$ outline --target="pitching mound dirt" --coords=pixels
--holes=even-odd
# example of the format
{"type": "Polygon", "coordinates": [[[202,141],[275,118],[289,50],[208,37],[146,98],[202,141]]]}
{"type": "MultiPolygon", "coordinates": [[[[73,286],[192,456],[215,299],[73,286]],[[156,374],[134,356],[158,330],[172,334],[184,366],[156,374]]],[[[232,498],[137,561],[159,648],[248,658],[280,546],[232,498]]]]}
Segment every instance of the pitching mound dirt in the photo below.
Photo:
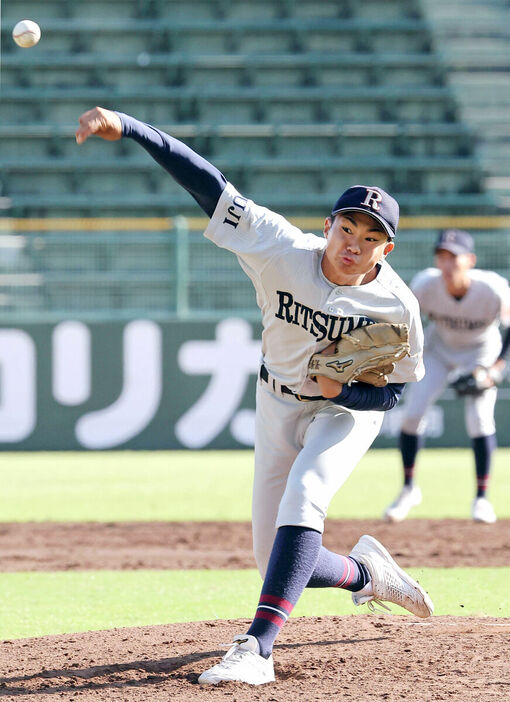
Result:
{"type": "Polygon", "coordinates": [[[196,684],[199,674],[219,660],[233,634],[244,631],[249,620],[205,622],[142,628],[134,628],[3,642],[0,647],[0,695],[8,699],[38,702],[55,699],[133,702],[190,702],[194,700],[228,700],[232,702],[305,702],[340,699],[427,702],[434,700],[493,702],[507,700],[510,693],[508,647],[510,624],[509,620],[439,617],[423,620],[404,616],[355,615],[346,617],[299,618],[291,620],[283,630],[274,653],[276,682],[254,688],[243,684],[225,683],[215,687],[203,687],[196,684]]]}
{"type": "MultiPolygon", "coordinates": [[[[191,522],[187,523],[50,523],[0,524],[0,571],[113,569],[190,569],[255,568],[252,552],[251,527],[246,523],[216,522],[191,522]]],[[[410,520],[397,524],[386,524],[379,520],[339,521],[329,520],[326,524],[324,544],[338,553],[348,553],[361,535],[367,533],[380,539],[402,566],[507,566],[510,562],[510,520],[502,520],[491,526],[478,524],[465,520],[410,520]]]]}

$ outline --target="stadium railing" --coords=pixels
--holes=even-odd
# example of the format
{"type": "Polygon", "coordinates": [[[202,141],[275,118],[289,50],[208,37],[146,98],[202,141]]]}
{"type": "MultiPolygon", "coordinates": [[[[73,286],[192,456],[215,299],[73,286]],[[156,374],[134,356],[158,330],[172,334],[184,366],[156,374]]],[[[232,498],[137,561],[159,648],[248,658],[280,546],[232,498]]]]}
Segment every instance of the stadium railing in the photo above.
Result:
{"type": "MultiPolygon", "coordinates": [[[[323,0],[319,3],[315,0],[259,0],[255,3],[251,0],[195,0],[191,3],[180,0],[110,0],[106,3],[102,0],[89,0],[85,3],[79,0],[47,0],[43,3],[39,0],[24,0],[23,4],[26,16],[34,17],[38,20],[65,17],[77,19],[94,15],[110,19],[120,17],[160,19],[166,17],[176,20],[217,19],[250,19],[264,17],[274,19],[289,17],[310,17],[326,19],[342,18],[346,19],[355,16],[373,17],[376,11],[378,17],[394,18],[398,16],[416,17],[416,11],[412,2],[402,4],[401,0],[387,0],[383,3],[378,0],[366,0],[362,3],[351,0],[323,0]]],[[[12,6],[7,5],[3,18],[10,22],[18,20],[20,15],[13,12],[12,6]]]]}
{"type": "Polygon", "coordinates": [[[338,52],[332,51],[327,53],[261,54],[227,54],[150,53],[101,56],[99,62],[97,54],[56,54],[39,52],[35,55],[5,55],[2,64],[4,87],[15,85],[61,88],[83,86],[106,85],[118,88],[140,87],[145,85],[207,87],[214,85],[262,86],[351,85],[392,85],[427,86],[444,84],[444,72],[436,56],[428,53],[390,52],[378,54],[376,61],[373,54],[338,52]]]}
{"type": "Polygon", "coordinates": [[[238,123],[243,122],[352,122],[357,120],[363,122],[450,122],[455,120],[457,108],[448,87],[370,86],[328,86],[283,88],[275,86],[261,87],[214,87],[210,88],[161,86],[122,90],[102,87],[88,88],[69,88],[62,92],[59,88],[18,87],[4,87],[0,107],[0,120],[4,123],[17,122],[21,124],[35,121],[72,123],[82,111],[96,104],[132,114],[145,121],[162,124],[170,122],[238,123]]]}
{"type": "MultiPolygon", "coordinates": [[[[341,33],[343,48],[348,51],[364,50],[373,51],[385,50],[390,44],[395,51],[429,51],[430,37],[427,23],[421,19],[389,18],[379,20],[368,17],[318,19],[306,17],[282,18],[256,18],[245,20],[239,18],[175,20],[171,18],[151,19],[135,19],[109,18],[109,21],[92,19],[90,14],[86,18],[50,19],[45,22],[45,36],[55,52],[81,53],[90,51],[108,53],[175,51],[213,53],[307,52],[324,50],[324,46],[335,46],[341,33]],[[122,41],[112,42],[112,37],[122,36],[122,41]]],[[[9,26],[2,30],[7,35],[9,26]]]]}
{"type": "MultiPolygon", "coordinates": [[[[255,320],[259,317],[251,284],[231,254],[214,246],[201,235],[209,220],[203,218],[163,218],[93,219],[0,219],[0,323],[5,325],[37,320],[48,321],[67,319],[130,319],[140,317],[159,319],[217,319],[227,316],[240,316],[255,320]]],[[[476,217],[452,217],[402,217],[396,249],[392,252],[390,263],[406,281],[425,266],[433,264],[433,246],[438,230],[447,227],[462,227],[470,230],[475,238],[479,267],[494,270],[506,277],[510,277],[510,216],[476,217]]],[[[300,228],[321,235],[323,219],[298,217],[291,220],[300,228]]]]}
{"type": "MultiPolygon", "coordinates": [[[[212,157],[218,153],[224,157],[241,153],[262,156],[288,155],[298,159],[301,155],[360,155],[369,153],[375,155],[470,156],[473,136],[464,124],[439,122],[430,124],[389,122],[383,123],[351,123],[317,122],[306,124],[281,123],[211,124],[162,124],[162,129],[187,143],[206,157],[212,157]]],[[[47,124],[0,124],[0,148],[3,160],[64,156],[94,159],[105,153],[105,145],[100,141],[90,140],[85,148],[78,152],[74,135],[77,125],[47,124]]],[[[126,158],[132,150],[125,142],[111,143],[108,148],[109,158],[126,158]]]]}
{"type": "MultiPolygon", "coordinates": [[[[169,216],[176,211],[191,217],[195,216],[197,209],[189,195],[178,191],[176,185],[176,190],[170,197],[168,193],[95,193],[93,199],[86,193],[52,194],[16,194],[11,197],[0,197],[0,205],[13,216],[22,211],[29,210],[33,213],[40,211],[45,216],[63,216],[94,216],[99,209],[106,216],[169,216]]],[[[417,193],[395,192],[403,211],[425,214],[430,212],[455,215],[484,213],[494,208],[494,201],[490,195],[473,193],[433,193],[423,194],[417,193]]],[[[295,194],[279,190],[270,192],[251,193],[252,199],[263,205],[286,215],[294,211],[302,215],[318,216],[327,212],[344,187],[351,185],[351,181],[337,183],[338,188],[335,192],[317,193],[300,193],[297,204],[295,194]]]]}

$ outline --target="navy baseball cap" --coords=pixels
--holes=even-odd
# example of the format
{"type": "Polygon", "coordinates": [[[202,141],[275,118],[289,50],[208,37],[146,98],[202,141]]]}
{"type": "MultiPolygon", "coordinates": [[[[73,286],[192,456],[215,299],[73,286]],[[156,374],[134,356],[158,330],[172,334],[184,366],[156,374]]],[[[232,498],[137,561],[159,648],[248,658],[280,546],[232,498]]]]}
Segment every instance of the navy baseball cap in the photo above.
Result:
{"type": "Polygon", "coordinates": [[[389,237],[394,238],[396,233],[399,217],[399,205],[395,199],[379,187],[360,185],[356,185],[347,189],[339,198],[335,204],[331,212],[332,216],[344,211],[361,211],[371,216],[380,222],[389,237]]]}
{"type": "Polygon", "coordinates": [[[440,249],[446,250],[457,256],[458,255],[473,253],[474,251],[474,240],[468,232],[456,229],[448,229],[441,232],[435,247],[435,253],[440,249]]]}

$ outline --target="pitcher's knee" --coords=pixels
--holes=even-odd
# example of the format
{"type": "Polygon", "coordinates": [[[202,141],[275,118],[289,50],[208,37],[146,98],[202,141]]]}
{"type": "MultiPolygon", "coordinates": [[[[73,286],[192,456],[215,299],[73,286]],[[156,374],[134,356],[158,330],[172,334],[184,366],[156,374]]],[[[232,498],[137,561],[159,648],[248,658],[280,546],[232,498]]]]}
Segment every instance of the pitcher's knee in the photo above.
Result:
{"type": "Polygon", "coordinates": [[[276,524],[277,528],[284,526],[300,526],[309,528],[323,534],[324,528],[324,523],[326,516],[326,508],[321,506],[318,501],[312,499],[308,499],[301,495],[301,499],[293,501],[289,500],[282,500],[278,514],[276,524]]]}

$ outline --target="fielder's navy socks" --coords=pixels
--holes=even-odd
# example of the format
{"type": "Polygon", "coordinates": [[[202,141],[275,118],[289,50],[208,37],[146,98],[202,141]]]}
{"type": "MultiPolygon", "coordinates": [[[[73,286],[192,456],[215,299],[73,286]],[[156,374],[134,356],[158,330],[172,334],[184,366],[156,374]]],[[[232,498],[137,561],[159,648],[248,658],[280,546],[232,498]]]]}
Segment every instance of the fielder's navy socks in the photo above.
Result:
{"type": "Polygon", "coordinates": [[[345,587],[361,589],[369,579],[368,574],[354,559],[336,555],[322,547],[322,534],[307,527],[285,526],[279,528],[276,535],[255,617],[247,633],[256,637],[259,643],[260,655],[266,658],[270,656],[276,638],[306,586],[315,587],[345,587]],[[319,568],[316,574],[317,564],[319,568]]]}
{"type": "Polygon", "coordinates": [[[401,432],[399,439],[399,444],[402,456],[402,460],[404,471],[404,486],[411,486],[413,483],[415,462],[418,451],[424,446],[424,438],[420,435],[412,435],[401,432]]]}
{"type": "Polygon", "coordinates": [[[492,453],[497,446],[496,434],[480,437],[472,439],[472,443],[475,459],[477,486],[477,492],[476,497],[485,497],[487,491],[490,474],[492,453]]]}

